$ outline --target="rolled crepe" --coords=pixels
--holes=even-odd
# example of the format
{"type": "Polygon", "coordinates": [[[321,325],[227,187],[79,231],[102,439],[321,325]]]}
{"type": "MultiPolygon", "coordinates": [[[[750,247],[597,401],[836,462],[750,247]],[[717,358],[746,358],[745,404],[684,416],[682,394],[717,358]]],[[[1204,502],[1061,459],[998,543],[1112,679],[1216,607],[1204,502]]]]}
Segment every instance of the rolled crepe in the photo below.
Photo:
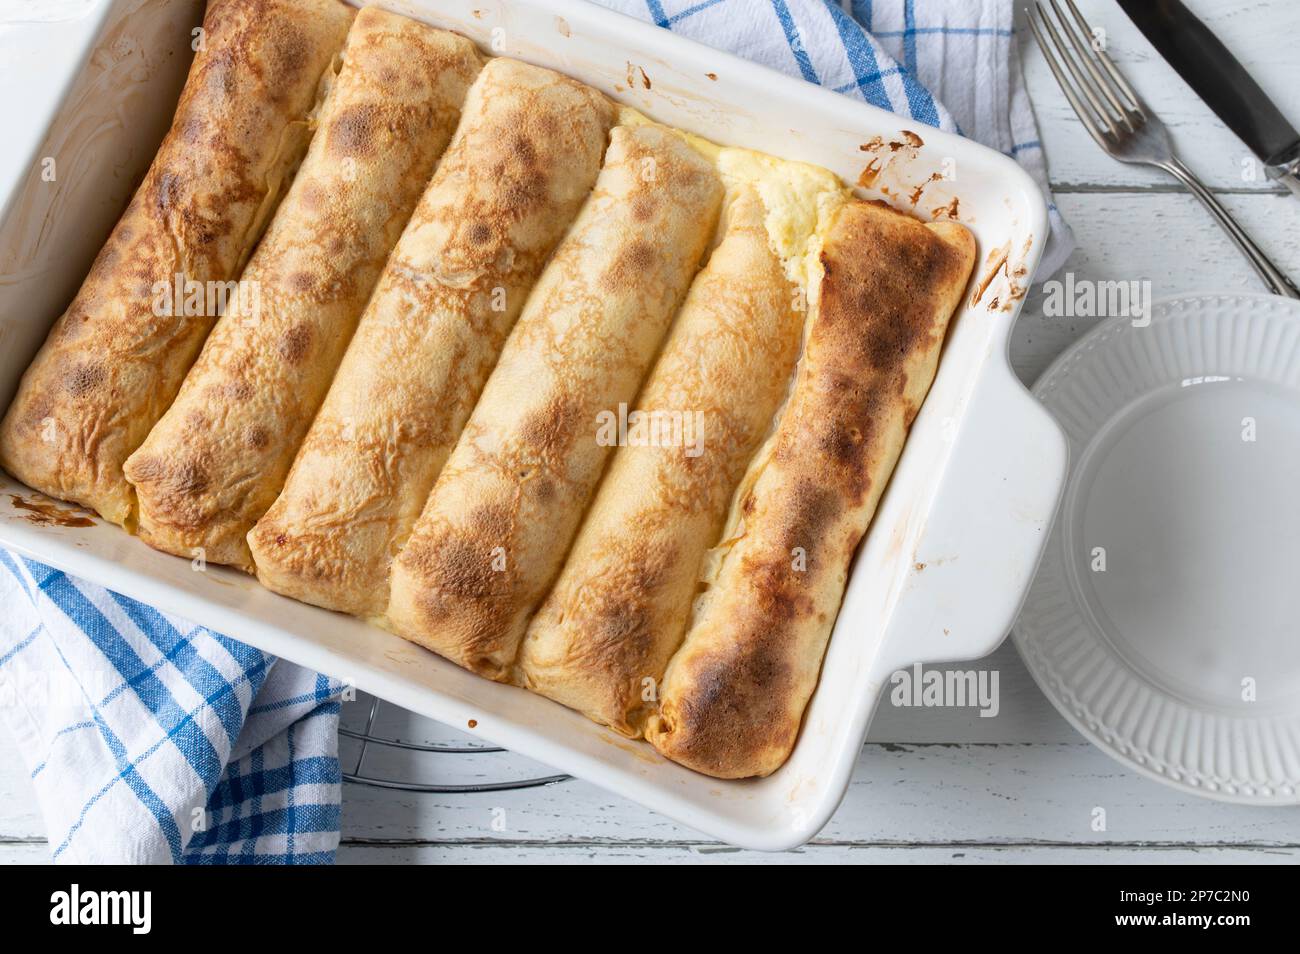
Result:
{"type": "Polygon", "coordinates": [[[134,498],[121,467],[169,406],[212,325],[214,314],[173,307],[174,291],[188,280],[202,287],[234,278],[247,260],[310,138],[309,116],[322,78],[343,42],[354,11],[335,0],[213,0],[208,6],[202,37],[170,129],[142,183],[78,293],[25,374],[0,429],[0,464],[18,479],[44,493],[93,508],[110,521],[129,527],[133,523],[134,498]]]}
{"type": "Polygon", "coordinates": [[[348,36],[341,68],[319,113],[317,132],[299,173],[239,283],[256,305],[227,310],[214,328],[174,402],[124,468],[139,497],[139,536],[158,549],[252,570],[252,560],[245,536],[274,500],[327,389],[388,256],[455,129],[467,90],[481,66],[479,56],[469,39],[372,7],[361,10],[348,36]]]}
{"type": "Polygon", "coordinates": [[[657,712],[647,723],[645,735],[663,755],[705,774],[726,779],[769,775],[785,761],[793,747],[846,584],[850,560],[868,526],[910,426],[931,384],[948,322],[959,301],[974,262],[974,240],[962,225],[950,222],[926,225],[876,204],[855,202],[840,210],[823,244],[820,289],[793,391],[774,432],[743,477],[723,539],[717,571],[696,606],[684,643],[668,664],[657,712]]]}
{"type": "Polygon", "coordinates": [[[553,72],[500,57],[489,61],[468,93],[460,127],[390,260],[279,497],[248,537],[260,581],[273,590],[323,607],[373,617],[386,608],[391,558],[406,539],[474,405],[534,282],[596,180],[613,116],[612,105],[596,91],[553,72]]]}
{"type": "Polygon", "coordinates": [[[530,625],[520,650],[517,678],[523,685],[580,711],[630,737],[640,736],[645,718],[655,709],[658,682],[683,635],[705,553],[718,539],[731,496],[787,392],[801,341],[804,313],[764,225],[766,210],[756,191],[746,189],[731,202],[722,240],[697,278],[629,418],[627,446],[617,449],[557,582],[530,625]]]}
{"type": "Polygon", "coordinates": [[[597,439],[598,415],[632,399],[712,237],[723,190],[716,170],[678,134],[661,126],[616,127],[596,188],[534,290],[407,543],[394,564],[388,619],[395,631],[478,673],[504,679],[530,616],[557,572],[611,449],[597,439]]]}

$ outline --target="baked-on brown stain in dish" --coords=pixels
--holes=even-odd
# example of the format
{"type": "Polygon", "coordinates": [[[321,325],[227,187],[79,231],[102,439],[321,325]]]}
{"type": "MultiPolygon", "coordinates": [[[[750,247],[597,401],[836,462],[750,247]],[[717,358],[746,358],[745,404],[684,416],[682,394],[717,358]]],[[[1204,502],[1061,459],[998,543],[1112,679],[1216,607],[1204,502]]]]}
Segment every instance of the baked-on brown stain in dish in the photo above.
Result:
{"type": "MultiPolygon", "coordinates": [[[[1009,243],[1005,243],[991,250],[986,258],[983,270],[970,299],[970,305],[973,307],[980,302],[999,272],[1004,270],[1007,266],[1010,248],[1009,243]]],[[[997,306],[991,306],[989,310],[995,310],[997,306]]]]}
{"type": "Polygon", "coordinates": [[[626,80],[628,89],[636,89],[638,85],[648,91],[653,87],[650,79],[644,68],[627,60],[626,65],[626,80]]]}
{"type": "MultiPolygon", "coordinates": [[[[870,154],[871,158],[860,173],[856,181],[857,185],[864,188],[873,188],[885,168],[900,152],[905,163],[916,159],[918,149],[924,146],[924,141],[914,132],[904,130],[899,133],[900,138],[886,141],[882,136],[876,136],[859,146],[859,151],[870,154]]],[[[913,207],[919,202],[922,191],[931,182],[944,178],[940,173],[934,173],[927,180],[912,187],[909,192],[913,207]]],[[[885,194],[889,194],[889,189],[881,189],[885,194]]]]}
{"type": "Polygon", "coordinates": [[[947,205],[936,208],[931,211],[932,219],[946,218],[956,220],[960,219],[960,206],[958,197],[954,197],[947,205]]]}
{"type": "Polygon", "coordinates": [[[95,524],[88,512],[60,507],[55,503],[46,499],[28,500],[16,494],[10,494],[11,505],[16,509],[25,511],[25,519],[34,524],[41,526],[55,525],[66,527],[87,527],[95,524]]]}

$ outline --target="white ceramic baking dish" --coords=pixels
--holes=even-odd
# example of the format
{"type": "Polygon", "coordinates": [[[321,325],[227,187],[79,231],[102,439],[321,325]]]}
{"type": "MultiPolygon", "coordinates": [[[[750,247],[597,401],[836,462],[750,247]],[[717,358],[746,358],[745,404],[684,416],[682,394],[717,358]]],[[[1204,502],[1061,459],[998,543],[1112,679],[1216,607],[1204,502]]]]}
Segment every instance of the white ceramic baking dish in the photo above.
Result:
{"type": "MultiPolygon", "coordinates": [[[[359,621],[276,596],[242,574],[215,567],[197,573],[187,561],[153,551],[114,526],[38,526],[8,496],[31,493],[5,476],[0,487],[0,544],[336,677],[409,708],[589,780],[733,845],[780,850],[806,842],[825,824],[845,793],[873,711],[893,670],[914,663],[976,658],[991,652],[1008,632],[1037,565],[1066,472],[1066,443],[1057,426],[1021,386],[1008,364],[1008,336],[1046,235],[1045,201],[1025,171],[996,152],[784,76],[578,0],[407,0],[382,5],[468,35],[489,50],[565,71],[658,119],[713,139],[827,166],[850,182],[869,181],[895,204],[920,212],[952,207],[979,239],[980,263],[947,342],[938,375],[859,555],[797,747],[784,768],[763,780],[717,781],[686,770],[542,697],[480,679],[407,642],[359,621]],[[890,160],[875,178],[862,170],[880,157],[890,160]]],[[[0,227],[0,406],[4,406],[51,324],[72,296],[163,134],[187,65],[190,29],[200,21],[202,4],[193,0],[102,0],[78,20],[0,35],[0,121],[11,143],[0,171],[5,216],[0,227]],[[56,159],[56,181],[42,180],[45,156],[56,159]]]]}

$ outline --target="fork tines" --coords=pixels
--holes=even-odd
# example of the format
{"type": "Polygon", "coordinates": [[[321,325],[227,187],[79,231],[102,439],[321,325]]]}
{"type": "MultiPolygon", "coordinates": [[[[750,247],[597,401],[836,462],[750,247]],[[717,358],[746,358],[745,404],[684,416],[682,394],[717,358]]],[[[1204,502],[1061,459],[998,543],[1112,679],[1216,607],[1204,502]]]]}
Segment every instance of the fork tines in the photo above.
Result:
{"type": "Polygon", "coordinates": [[[1026,10],[1033,35],[1057,81],[1078,116],[1090,133],[1104,147],[1123,130],[1132,133],[1147,118],[1141,99],[1122,75],[1075,4],[1074,0],[1064,0],[1072,16],[1067,16],[1058,0],[1038,0],[1034,7],[1026,10]]]}

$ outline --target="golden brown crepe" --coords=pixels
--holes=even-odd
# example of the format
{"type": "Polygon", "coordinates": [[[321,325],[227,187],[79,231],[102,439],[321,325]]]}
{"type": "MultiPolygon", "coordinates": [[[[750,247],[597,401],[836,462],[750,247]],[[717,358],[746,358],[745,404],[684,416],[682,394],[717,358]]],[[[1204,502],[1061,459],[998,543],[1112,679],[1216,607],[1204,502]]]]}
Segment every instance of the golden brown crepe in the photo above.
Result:
{"type": "Polygon", "coordinates": [[[246,534],[276,498],[299,444],[324,396],[388,256],[455,129],[465,95],[482,62],[469,39],[370,6],[359,13],[346,41],[340,70],[319,113],[317,132],[295,181],[240,281],[256,293],[256,306],[227,311],[217,323],[174,402],[123,469],[138,494],[138,535],[155,548],[187,556],[201,552],[207,561],[253,569],[246,534]]]}
{"type": "Polygon", "coordinates": [[[683,645],[669,663],[660,696],[660,710],[646,725],[645,735],[663,755],[703,773],[724,779],[768,775],[784,762],[793,747],[841,601],[852,556],[866,530],[914,418],[930,386],[949,319],[958,304],[975,260],[974,239],[960,223],[924,224],[874,203],[854,202],[841,209],[823,245],[820,291],[794,389],[774,432],[743,478],[720,549],[718,568],[695,609],[683,645]]]}
{"type": "Polygon", "coordinates": [[[696,280],[636,404],[628,445],[617,450],[558,580],[528,629],[517,663],[517,681],[631,737],[640,736],[645,718],[655,709],[658,684],[683,635],[706,551],[718,540],[730,497],[786,394],[800,345],[805,314],[765,228],[766,209],[756,190],[745,189],[731,202],[721,242],[696,280]]]}
{"type": "Polygon", "coordinates": [[[550,71],[505,58],[490,60],[468,93],[460,127],[391,258],[278,499],[248,536],[260,581],[273,590],[319,605],[363,616],[376,616],[386,607],[391,559],[405,540],[474,405],[534,282],[596,180],[613,116],[613,106],[595,90],[550,71]]]}
{"type": "Polygon", "coordinates": [[[659,126],[617,127],[595,189],[532,294],[394,569],[388,621],[397,632],[476,672],[500,679],[506,675],[530,615],[558,570],[611,449],[597,441],[597,416],[631,400],[713,234],[723,190],[717,171],[677,133],[659,126]]]}
{"type": "Polygon", "coordinates": [[[203,43],[197,51],[170,130],[142,183],[78,293],[25,374],[0,429],[0,464],[18,479],[47,494],[94,508],[106,519],[129,527],[133,520],[134,498],[121,467],[169,406],[213,323],[214,313],[191,315],[174,307],[173,285],[229,281],[240,272],[311,137],[307,119],[322,79],[344,39],[354,11],[334,0],[211,0],[204,23],[203,43]]]}

